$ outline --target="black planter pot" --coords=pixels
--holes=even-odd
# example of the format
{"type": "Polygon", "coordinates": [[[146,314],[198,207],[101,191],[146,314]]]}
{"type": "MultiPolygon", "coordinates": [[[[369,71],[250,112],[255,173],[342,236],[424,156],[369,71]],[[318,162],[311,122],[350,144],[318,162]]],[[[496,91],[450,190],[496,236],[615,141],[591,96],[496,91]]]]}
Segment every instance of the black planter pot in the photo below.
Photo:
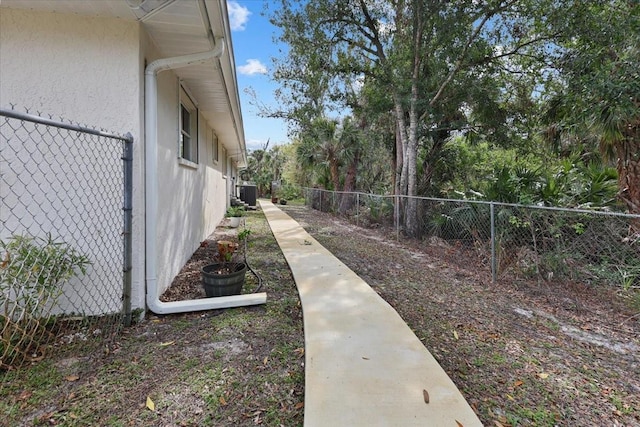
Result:
{"type": "Polygon", "coordinates": [[[201,271],[203,286],[207,297],[216,297],[238,295],[241,293],[244,284],[247,267],[245,263],[215,263],[204,266],[201,271]],[[216,272],[223,268],[229,268],[230,274],[219,274],[216,272]]]}

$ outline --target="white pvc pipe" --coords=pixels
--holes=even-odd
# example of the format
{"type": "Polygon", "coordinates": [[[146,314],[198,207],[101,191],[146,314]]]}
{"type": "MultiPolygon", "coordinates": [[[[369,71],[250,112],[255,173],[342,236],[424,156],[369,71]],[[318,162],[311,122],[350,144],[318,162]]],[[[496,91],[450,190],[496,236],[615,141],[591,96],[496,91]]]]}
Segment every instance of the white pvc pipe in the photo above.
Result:
{"type": "Polygon", "coordinates": [[[157,132],[157,76],[160,71],[180,68],[202,63],[219,57],[224,53],[225,47],[224,39],[219,39],[215,47],[210,51],[175,57],[159,59],[148,64],[145,71],[145,217],[146,229],[145,233],[146,287],[146,302],[149,309],[156,314],[178,313],[260,304],[264,304],[266,300],[266,293],[262,293],[172,302],[162,302],[159,298],[157,279],[157,231],[158,197],[157,132]]]}

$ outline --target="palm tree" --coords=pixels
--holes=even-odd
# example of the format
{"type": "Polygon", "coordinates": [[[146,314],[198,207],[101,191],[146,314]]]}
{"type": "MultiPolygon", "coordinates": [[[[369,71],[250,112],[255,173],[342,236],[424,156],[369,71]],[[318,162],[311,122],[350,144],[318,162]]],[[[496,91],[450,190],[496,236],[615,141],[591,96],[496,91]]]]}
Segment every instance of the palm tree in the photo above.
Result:
{"type": "MultiPolygon", "coordinates": [[[[625,205],[630,213],[640,214],[640,8],[633,2],[622,0],[613,0],[609,2],[589,2],[567,15],[564,41],[560,41],[563,52],[558,65],[560,88],[549,104],[546,120],[549,125],[546,134],[548,140],[557,143],[561,141],[578,141],[584,145],[597,140],[603,157],[615,163],[618,174],[618,197],[625,205]]],[[[632,226],[634,232],[640,232],[640,221],[635,221],[632,226]]]]}

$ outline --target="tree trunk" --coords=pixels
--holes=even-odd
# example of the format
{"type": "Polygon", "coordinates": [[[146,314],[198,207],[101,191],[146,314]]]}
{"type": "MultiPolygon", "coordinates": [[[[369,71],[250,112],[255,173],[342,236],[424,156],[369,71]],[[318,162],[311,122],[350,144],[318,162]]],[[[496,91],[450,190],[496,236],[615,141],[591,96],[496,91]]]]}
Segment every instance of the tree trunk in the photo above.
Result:
{"type": "Polygon", "coordinates": [[[405,225],[404,230],[407,235],[411,237],[419,237],[418,211],[417,186],[417,146],[416,123],[412,123],[410,128],[409,135],[410,135],[407,147],[407,164],[408,162],[407,173],[408,182],[407,189],[407,200],[405,214],[405,225]]]}
{"type": "Polygon", "coordinates": [[[401,166],[400,181],[398,187],[398,195],[406,195],[407,193],[408,174],[407,167],[408,163],[407,158],[407,142],[408,144],[407,130],[405,118],[405,112],[399,95],[396,92],[393,97],[394,103],[394,109],[396,124],[400,144],[401,152],[399,153],[399,159],[401,159],[401,166]]]}
{"type": "Polygon", "coordinates": [[[413,67],[411,81],[411,91],[409,113],[409,125],[406,161],[408,162],[407,173],[407,195],[408,197],[405,214],[405,233],[411,237],[419,237],[420,233],[420,228],[418,210],[417,188],[418,188],[417,166],[418,142],[418,124],[419,120],[418,116],[417,107],[419,97],[418,82],[420,78],[421,58],[422,22],[417,15],[421,9],[413,12],[416,13],[414,27],[414,48],[413,67]]]}
{"type": "MultiPolygon", "coordinates": [[[[618,179],[619,190],[618,195],[627,207],[629,213],[634,214],[640,214],[640,123],[628,125],[625,134],[625,140],[620,143],[616,144],[618,179]]],[[[632,219],[630,232],[634,234],[640,233],[640,219],[632,219]]]]}
{"type": "Polygon", "coordinates": [[[353,156],[353,158],[349,165],[345,176],[344,189],[345,194],[342,195],[340,202],[339,209],[339,213],[343,214],[349,211],[353,206],[355,202],[354,195],[353,197],[350,193],[354,192],[356,187],[357,171],[358,166],[359,162],[359,157],[360,153],[359,150],[356,150],[353,156]]]}
{"type": "Polygon", "coordinates": [[[403,164],[403,149],[397,122],[396,121],[395,128],[395,143],[393,153],[393,161],[392,165],[393,169],[393,176],[392,174],[393,183],[394,195],[401,195],[401,186],[400,186],[403,164]]]}
{"type": "Polygon", "coordinates": [[[329,161],[331,180],[333,186],[333,190],[335,191],[339,191],[340,185],[339,163],[335,156],[331,156],[328,160],[329,161]]]}

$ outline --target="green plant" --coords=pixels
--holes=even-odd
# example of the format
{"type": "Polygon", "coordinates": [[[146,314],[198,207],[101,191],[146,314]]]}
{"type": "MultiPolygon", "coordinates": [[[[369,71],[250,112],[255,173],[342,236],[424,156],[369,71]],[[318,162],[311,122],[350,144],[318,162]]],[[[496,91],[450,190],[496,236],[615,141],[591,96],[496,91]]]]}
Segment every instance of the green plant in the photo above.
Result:
{"type": "Polygon", "coordinates": [[[238,206],[231,206],[227,209],[226,216],[229,217],[243,217],[245,213],[245,211],[244,207],[238,206]]]}
{"type": "Polygon", "coordinates": [[[285,183],[282,188],[280,193],[282,198],[288,200],[294,200],[299,198],[302,196],[300,188],[291,184],[285,183]]]}
{"type": "Polygon", "coordinates": [[[250,229],[245,228],[245,229],[238,233],[238,239],[241,241],[247,241],[252,232],[251,231],[250,229]]]}
{"type": "Polygon", "coordinates": [[[62,293],[63,285],[72,278],[85,273],[90,263],[87,257],[81,254],[67,243],[55,241],[50,234],[45,238],[15,235],[7,241],[0,240],[0,250],[5,253],[0,268],[0,291],[4,297],[3,311],[0,315],[1,336],[0,351],[0,368],[18,366],[41,345],[45,337],[46,328],[51,318],[50,313],[62,293]]]}

